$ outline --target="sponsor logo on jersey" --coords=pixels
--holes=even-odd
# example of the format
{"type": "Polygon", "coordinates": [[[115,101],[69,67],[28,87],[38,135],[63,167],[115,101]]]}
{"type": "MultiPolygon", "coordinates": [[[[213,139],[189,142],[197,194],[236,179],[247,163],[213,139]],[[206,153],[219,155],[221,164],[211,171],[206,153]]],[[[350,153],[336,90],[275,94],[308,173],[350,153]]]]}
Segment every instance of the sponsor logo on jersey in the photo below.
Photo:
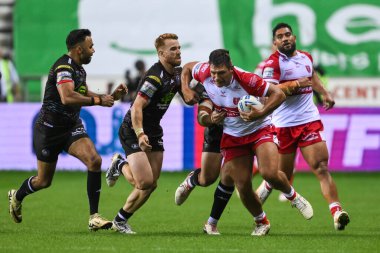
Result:
{"type": "Polygon", "coordinates": [[[196,64],[194,67],[194,73],[198,74],[201,64],[196,64]]]}
{"type": "Polygon", "coordinates": [[[58,83],[64,80],[72,80],[72,74],[70,72],[66,71],[60,71],[62,72],[58,72],[57,75],[57,83],[58,83]]]}
{"type": "Polygon", "coordinates": [[[253,75],[250,79],[248,84],[250,87],[254,87],[258,81],[258,76],[257,75],[253,75]]]}
{"type": "Polygon", "coordinates": [[[81,94],[83,95],[87,94],[87,87],[84,85],[80,85],[82,86],[78,87],[76,91],[81,94]]]}
{"type": "Polygon", "coordinates": [[[170,92],[166,94],[161,98],[160,103],[161,101],[161,103],[166,105],[170,104],[171,101],[175,95],[175,93],[171,92],[170,92]]]}
{"type": "Polygon", "coordinates": [[[50,150],[46,149],[43,149],[41,152],[42,156],[47,157],[50,155],[50,150]]]}
{"type": "Polygon", "coordinates": [[[44,125],[48,127],[53,128],[54,126],[53,125],[48,123],[44,121],[43,124],[44,125]]]}
{"type": "Polygon", "coordinates": [[[139,145],[136,143],[135,143],[131,145],[131,148],[135,150],[139,149],[139,145]]]}
{"type": "Polygon", "coordinates": [[[203,64],[203,65],[200,71],[203,72],[205,72],[207,70],[208,66],[208,64],[203,64]]]}
{"type": "Polygon", "coordinates": [[[72,136],[76,136],[79,135],[84,134],[86,133],[86,129],[85,131],[84,127],[79,127],[74,130],[76,131],[71,132],[72,136]]]}
{"type": "Polygon", "coordinates": [[[292,69],[288,69],[287,71],[286,69],[284,75],[287,76],[289,76],[293,74],[293,70],[292,69]]]}
{"type": "Polygon", "coordinates": [[[154,94],[157,90],[157,88],[152,84],[147,81],[145,81],[145,82],[142,86],[140,90],[140,92],[144,93],[144,94],[150,98],[152,98],[154,94]]]}
{"type": "Polygon", "coordinates": [[[263,73],[263,77],[264,79],[269,78],[273,78],[274,74],[274,69],[269,67],[268,67],[264,69],[263,73]]]}
{"type": "Polygon", "coordinates": [[[315,140],[319,138],[319,134],[314,132],[315,133],[310,133],[306,135],[303,139],[303,141],[311,141],[315,140]]]}

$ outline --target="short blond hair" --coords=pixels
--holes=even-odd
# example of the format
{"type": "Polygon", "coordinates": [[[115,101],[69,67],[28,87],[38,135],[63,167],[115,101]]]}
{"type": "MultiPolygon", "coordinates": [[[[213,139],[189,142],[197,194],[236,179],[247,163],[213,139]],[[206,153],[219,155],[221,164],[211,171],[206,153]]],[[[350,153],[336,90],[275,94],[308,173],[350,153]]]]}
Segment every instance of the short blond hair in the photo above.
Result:
{"type": "Polygon", "coordinates": [[[156,38],[155,43],[155,47],[157,51],[161,47],[165,44],[165,40],[170,39],[178,40],[178,36],[176,34],[170,33],[165,33],[160,35],[156,38]]]}

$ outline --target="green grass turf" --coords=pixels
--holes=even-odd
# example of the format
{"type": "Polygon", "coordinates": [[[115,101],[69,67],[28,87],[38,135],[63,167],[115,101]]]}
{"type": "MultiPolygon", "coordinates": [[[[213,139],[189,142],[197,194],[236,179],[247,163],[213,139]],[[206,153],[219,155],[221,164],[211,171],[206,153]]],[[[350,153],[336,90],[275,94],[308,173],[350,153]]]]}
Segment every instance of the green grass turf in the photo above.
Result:
{"type": "MultiPolygon", "coordinates": [[[[23,180],[34,173],[3,171],[0,175],[0,252],[92,252],[227,252],[287,252],[335,252],[380,252],[380,222],[378,218],[380,211],[380,173],[332,174],[338,186],[343,207],[350,213],[351,222],[345,231],[335,231],[328,207],[321,195],[318,182],[312,174],[296,174],[295,186],[314,206],[314,217],[309,221],[304,220],[296,209],[292,209],[288,203],[278,202],[278,192],[273,192],[264,207],[272,226],[269,235],[261,238],[252,237],[253,220],[234,193],[218,225],[221,236],[211,237],[202,233],[203,224],[209,216],[215,184],[207,188],[199,187],[193,191],[189,199],[180,208],[174,204],[174,193],[178,185],[185,177],[187,173],[162,173],[158,188],[147,202],[129,221],[137,235],[124,235],[111,231],[87,232],[88,210],[86,191],[86,172],[57,172],[51,187],[26,198],[23,205],[23,221],[20,225],[13,223],[8,214],[7,191],[11,188],[18,188],[23,180]]],[[[100,212],[111,220],[123,204],[131,188],[122,177],[113,189],[106,187],[103,174],[103,188],[101,196],[100,212]]],[[[260,176],[253,179],[255,188],[261,182],[260,176]]]]}

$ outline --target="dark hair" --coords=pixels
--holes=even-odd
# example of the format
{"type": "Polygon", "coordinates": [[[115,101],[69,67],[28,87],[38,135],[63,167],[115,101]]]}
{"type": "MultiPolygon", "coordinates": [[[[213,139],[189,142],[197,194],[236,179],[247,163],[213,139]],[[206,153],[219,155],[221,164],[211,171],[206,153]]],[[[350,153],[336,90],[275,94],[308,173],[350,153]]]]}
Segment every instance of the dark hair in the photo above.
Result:
{"type": "Polygon", "coordinates": [[[289,28],[290,31],[293,32],[291,26],[289,24],[285,23],[279,23],[273,28],[272,33],[273,38],[275,38],[275,35],[276,31],[282,28],[289,28]]]}
{"type": "Polygon", "coordinates": [[[68,50],[72,49],[73,47],[79,43],[83,42],[87,36],[91,36],[91,31],[87,29],[75,29],[77,30],[72,30],[68,35],[66,39],[66,45],[68,50]]]}
{"type": "Polygon", "coordinates": [[[145,68],[145,64],[143,60],[137,60],[135,63],[135,68],[139,71],[143,71],[145,68]]]}
{"type": "Polygon", "coordinates": [[[232,68],[233,67],[230,56],[229,51],[225,49],[217,49],[213,51],[212,51],[209,56],[209,63],[210,65],[219,66],[224,65],[228,68],[232,68]]]}

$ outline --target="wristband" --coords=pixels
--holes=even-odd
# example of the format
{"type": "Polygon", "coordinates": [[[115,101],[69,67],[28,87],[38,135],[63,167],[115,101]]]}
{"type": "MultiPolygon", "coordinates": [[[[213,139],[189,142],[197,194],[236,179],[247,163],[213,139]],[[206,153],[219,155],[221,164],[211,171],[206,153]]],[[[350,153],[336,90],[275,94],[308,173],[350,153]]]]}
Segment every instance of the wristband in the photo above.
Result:
{"type": "Polygon", "coordinates": [[[139,129],[135,129],[135,133],[138,139],[142,134],[143,136],[144,132],[143,128],[137,128],[139,129]]]}
{"type": "MultiPolygon", "coordinates": [[[[206,124],[205,117],[209,116],[209,112],[208,114],[207,112],[202,110],[202,112],[201,110],[198,114],[198,121],[200,125],[205,126],[206,124]]],[[[210,120],[211,122],[211,119],[210,120]]]]}
{"type": "Polygon", "coordinates": [[[94,97],[91,97],[91,105],[90,103],[91,106],[95,105],[95,101],[94,97]]]}
{"type": "Polygon", "coordinates": [[[102,100],[101,96],[98,96],[99,100],[99,105],[102,105],[102,100]]]}

